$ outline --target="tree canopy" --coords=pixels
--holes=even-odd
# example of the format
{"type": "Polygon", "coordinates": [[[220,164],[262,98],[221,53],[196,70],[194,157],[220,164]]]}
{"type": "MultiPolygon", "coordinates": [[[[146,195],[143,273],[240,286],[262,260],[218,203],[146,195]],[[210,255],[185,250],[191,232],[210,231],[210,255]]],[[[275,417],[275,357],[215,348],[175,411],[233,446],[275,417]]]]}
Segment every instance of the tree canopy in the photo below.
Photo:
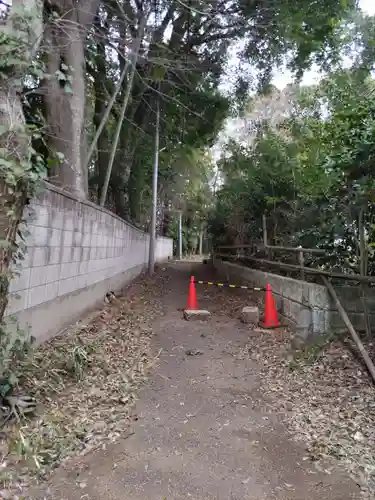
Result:
{"type": "MultiPolygon", "coordinates": [[[[364,18],[356,28],[358,49],[350,69],[334,65],[318,85],[296,89],[291,99],[280,99],[279,91],[273,90],[262,115],[264,97],[260,95],[246,119],[254,124],[251,141],[232,141],[227,144],[227,150],[218,164],[224,182],[218,194],[215,213],[210,222],[215,243],[256,243],[262,240],[262,216],[266,213],[270,242],[275,245],[296,246],[325,249],[328,255],[323,259],[317,259],[320,265],[329,265],[345,271],[374,272],[372,244],[375,240],[373,201],[375,184],[373,171],[375,136],[375,85],[371,73],[374,61],[374,19],[364,18]],[[274,112],[271,121],[268,115],[270,99],[280,104],[279,115],[285,115],[276,121],[274,112]]],[[[290,97],[290,87],[285,91],[290,97]]]]}
{"type": "MultiPolygon", "coordinates": [[[[267,82],[272,66],[287,56],[295,71],[302,71],[314,60],[323,61],[334,54],[341,21],[355,8],[352,0],[320,1],[312,6],[310,2],[300,0],[292,5],[289,1],[273,2],[266,6],[259,2],[191,1],[184,3],[175,0],[150,2],[134,0],[81,0],[77,2],[50,0],[34,2],[30,12],[31,17],[42,21],[39,27],[43,32],[40,46],[31,59],[22,63],[20,95],[27,123],[37,127],[39,132],[33,146],[46,164],[51,181],[84,197],[99,198],[113,145],[115,150],[107,203],[120,215],[142,221],[148,209],[150,175],[156,99],[160,99],[161,117],[161,148],[166,148],[165,161],[178,155],[183,159],[188,150],[208,147],[212,144],[233,100],[223,97],[218,89],[227,61],[229,47],[241,41],[240,63],[253,65],[258,69],[258,82],[267,82]],[[114,144],[116,125],[121,120],[118,143],[114,144]],[[111,98],[115,94],[114,106],[109,110],[111,98]]],[[[239,93],[251,84],[251,77],[242,73],[234,83],[239,93]]],[[[15,3],[9,10],[3,33],[11,31],[17,8],[15,3]]],[[[12,77],[13,64],[8,61],[6,75],[12,77]]],[[[29,4],[24,0],[19,7],[29,4]]]]}

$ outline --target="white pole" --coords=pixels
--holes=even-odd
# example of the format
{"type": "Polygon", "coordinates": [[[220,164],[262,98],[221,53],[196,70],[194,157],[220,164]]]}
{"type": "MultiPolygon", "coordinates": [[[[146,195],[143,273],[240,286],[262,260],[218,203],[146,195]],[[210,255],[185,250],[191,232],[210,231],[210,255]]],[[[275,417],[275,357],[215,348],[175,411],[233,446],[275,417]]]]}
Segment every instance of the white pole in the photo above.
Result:
{"type": "Polygon", "coordinates": [[[154,162],[153,170],[152,191],[152,211],[150,229],[149,263],[148,264],[148,273],[151,277],[154,273],[155,269],[155,258],[156,236],[156,223],[157,201],[157,194],[158,172],[159,150],[159,127],[160,117],[159,100],[159,96],[157,96],[156,107],[155,139],[154,162]]]}
{"type": "Polygon", "coordinates": [[[181,260],[182,258],[182,214],[183,213],[179,212],[179,216],[178,233],[178,259],[181,260]]]}

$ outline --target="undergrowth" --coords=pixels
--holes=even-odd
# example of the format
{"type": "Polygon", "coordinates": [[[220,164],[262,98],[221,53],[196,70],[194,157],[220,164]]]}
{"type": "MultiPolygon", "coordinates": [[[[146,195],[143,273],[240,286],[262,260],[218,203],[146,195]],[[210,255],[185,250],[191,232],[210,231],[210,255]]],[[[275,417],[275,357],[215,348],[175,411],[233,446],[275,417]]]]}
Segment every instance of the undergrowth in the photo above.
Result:
{"type": "Polygon", "coordinates": [[[339,338],[338,334],[331,332],[327,332],[329,333],[318,335],[314,341],[306,345],[302,348],[296,351],[292,359],[288,361],[288,367],[292,372],[304,365],[311,365],[315,363],[321,356],[325,348],[331,343],[339,338]]]}

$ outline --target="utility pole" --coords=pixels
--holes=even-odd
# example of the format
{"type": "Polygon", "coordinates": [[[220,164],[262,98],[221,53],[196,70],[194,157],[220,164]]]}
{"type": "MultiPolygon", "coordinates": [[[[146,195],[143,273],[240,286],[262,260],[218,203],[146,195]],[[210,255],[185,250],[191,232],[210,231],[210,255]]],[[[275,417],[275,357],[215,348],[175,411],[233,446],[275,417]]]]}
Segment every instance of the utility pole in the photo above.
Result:
{"type": "Polygon", "coordinates": [[[152,209],[150,229],[149,257],[148,268],[148,273],[151,277],[154,273],[155,269],[155,259],[156,237],[156,223],[157,201],[157,192],[158,174],[159,152],[159,129],[160,117],[159,94],[157,94],[156,99],[156,110],[155,133],[154,165],[153,168],[152,191],[152,209]]]}
{"type": "Polygon", "coordinates": [[[204,232],[202,227],[201,227],[199,235],[199,255],[202,255],[203,253],[203,244],[204,232]]]}
{"type": "Polygon", "coordinates": [[[182,258],[182,213],[180,210],[179,214],[178,227],[178,259],[181,260],[182,258]]]}

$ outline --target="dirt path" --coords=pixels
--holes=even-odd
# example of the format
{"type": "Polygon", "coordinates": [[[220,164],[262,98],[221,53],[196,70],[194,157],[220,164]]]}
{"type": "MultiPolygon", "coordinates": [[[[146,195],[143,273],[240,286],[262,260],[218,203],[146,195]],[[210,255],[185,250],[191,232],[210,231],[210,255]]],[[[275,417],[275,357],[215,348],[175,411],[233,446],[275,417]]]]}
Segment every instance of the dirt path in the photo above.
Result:
{"type": "MultiPolygon", "coordinates": [[[[254,361],[237,356],[249,337],[249,331],[236,320],[225,315],[222,308],[223,291],[199,289],[200,306],[208,308],[214,315],[209,323],[195,323],[182,321],[179,309],[186,301],[187,282],[190,271],[169,269],[171,287],[165,298],[165,315],[155,325],[155,351],[161,349],[160,360],[146,389],[142,392],[136,408],[138,419],[130,436],[105,450],[98,450],[56,471],[49,484],[28,494],[26,498],[41,499],[130,500],[227,499],[270,500],[274,499],[345,500],[360,498],[357,486],[344,475],[319,473],[310,462],[304,459],[304,450],[291,440],[281,421],[281,416],[273,411],[263,395],[258,365],[254,361]],[[190,351],[199,354],[192,356],[186,353],[190,351]]],[[[196,276],[206,279],[204,265],[196,276]]]]}

